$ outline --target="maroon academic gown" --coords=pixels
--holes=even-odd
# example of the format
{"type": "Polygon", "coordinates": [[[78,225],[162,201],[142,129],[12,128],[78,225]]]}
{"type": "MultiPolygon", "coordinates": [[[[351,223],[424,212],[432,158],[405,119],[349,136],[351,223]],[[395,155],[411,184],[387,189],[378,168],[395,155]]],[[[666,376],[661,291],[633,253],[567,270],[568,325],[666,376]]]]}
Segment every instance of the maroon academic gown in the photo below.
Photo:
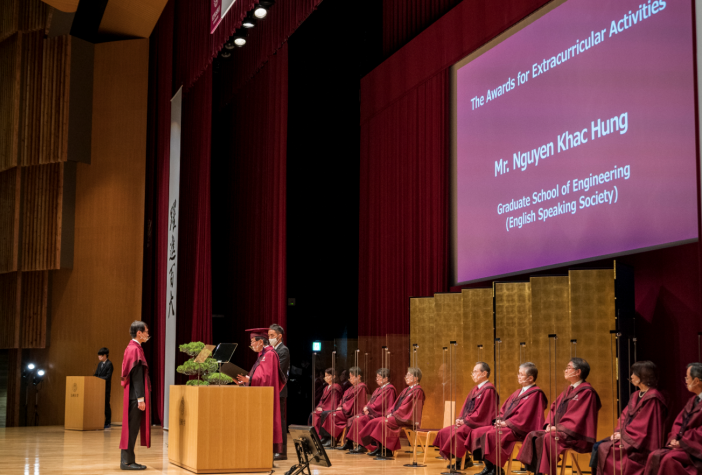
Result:
{"type": "MultiPolygon", "coordinates": [[[[363,407],[361,410],[361,414],[351,419],[346,438],[357,443],[362,443],[360,435],[363,430],[367,425],[369,421],[377,417],[381,417],[385,411],[386,414],[393,406],[396,398],[396,390],[392,384],[389,383],[384,386],[376,388],[369,401],[366,405],[368,411],[368,415],[363,413],[363,407]]],[[[367,450],[375,445],[366,446],[367,450]]]]}
{"type": "Polygon", "coordinates": [[[465,444],[468,437],[473,429],[490,425],[495,418],[497,409],[496,398],[499,402],[499,397],[492,382],[487,382],[480,388],[476,385],[467,396],[462,409],[457,418],[464,421],[463,425],[457,428],[453,425],[440,430],[433,444],[440,449],[441,455],[446,458],[450,458],[452,454],[458,458],[463,458],[467,450],[465,444]]]}
{"type": "Polygon", "coordinates": [[[400,394],[393,407],[386,416],[375,418],[369,421],[365,428],[359,434],[365,447],[374,445],[374,441],[380,441],[388,450],[392,451],[399,450],[400,446],[400,434],[403,427],[412,427],[415,420],[417,429],[421,421],[422,411],[425,395],[423,390],[418,383],[412,387],[405,388],[400,394]]]}
{"type": "Polygon", "coordinates": [[[665,447],[655,451],[649,456],[645,469],[645,475],[689,474],[690,475],[702,473],[702,402],[696,402],[699,396],[694,396],[688,402],[682,412],[677,416],[665,447]],[[678,439],[680,448],[667,447],[672,439],[678,439]]]}
{"type": "Polygon", "coordinates": [[[135,341],[131,340],[125,350],[122,366],[121,379],[121,384],[124,388],[123,399],[123,419],[119,449],[127,450],[129,443],[129,428],[128,419],[130,384],[130,372],[140,361],[143,368],[145,393],[144,400],[146,408],[143,416],[141,420],[140,433],[140,444],[150,449],[150,393],[151,389],[150,380],[148,373],[148,365],[141,345],[135,341]]]}
{"type": "Polygon", "coordinates": [[[270,346],[266,346],[260,353],[249,374],[249,385],[253,387],[269,386],[274,388],[273,433],[273,447],[274,453],[281,453],[283,448],[282,430],[280,416],[280,405],[279,394],[286,382],[280,371],[279,357],[274,349],[270,346]]]}
{"type": "Polygon", "coordinates": [[[665,420],[667,416],[667,404],[661,393],[654,388],[649,388],[642,398],[638,398],[638,392],[632,395],[628,404],[620,416],[618,425],[614,432],[620,432],[621,440],[608,440],[598,445],[597,470],[598,475],[642,475],[649,455],[663,445],[664,441],[665,420]]]}
{"type": "MultiPolygon", "coordinates": [[[[500,413],[497,418],[506,422],[507,426],[500,429],[500,463],[503,464],[507,462],[516,442],[523,441],[525,436],[531,431],[544,425],[544,412],[548,402],[546,397],[542,390],[536,386],[532,386],[521,394],[522,387],[515,391],[502,406],[500,413]]],[[[497,464],[497,431],[493,424],[471,430],[471,432],[465,443],[466,448],[475,454],[479,453],[482,460],[487,460],[494,464],[497,464]]]]}
{"type": "Polygon", "coordinates": [[[349,425],[352,417],[358,415],[363,414],[363,408],[365,407],[367,399],[367,387],[364,383],[360,383],[355,387],[353,386],[346,390],[340,402],[337,407],[341,406],[341,410],[334,409],[330,415],[326,417],[322,423],[322,428],[329,434],[335,437],[341,436],[345,427],[349,425]]]}
{"type": "Polygon", "coordinates": [[[598,414],[601,404],[598,394],[588,382],[583,382],[574,388],[570,385],[559,396],[551,406],[549,414],[549,424],[557,426],[558,439],[557,443],[553,433],[539,430],[529,433],[525,439],[517,459],[538,473],[556,473],[558,459],[568,448],[578,453],[591,453],[596,439],[597,431],[598,414]],[[555,452],[554,457],[550,457],[551,451],[555,452]]]}
{"type": "Polygon", "coordinates": [[[319,436],[321,437],[321,427],[327,416],[337,407],[342,398],[341,386],[337,383],[333,383],[333,385],[327,385],[317,407],[321,407],[323,411],[319,412],[315,409],[312,415],[312,426],[316,429],[319,436]]]}

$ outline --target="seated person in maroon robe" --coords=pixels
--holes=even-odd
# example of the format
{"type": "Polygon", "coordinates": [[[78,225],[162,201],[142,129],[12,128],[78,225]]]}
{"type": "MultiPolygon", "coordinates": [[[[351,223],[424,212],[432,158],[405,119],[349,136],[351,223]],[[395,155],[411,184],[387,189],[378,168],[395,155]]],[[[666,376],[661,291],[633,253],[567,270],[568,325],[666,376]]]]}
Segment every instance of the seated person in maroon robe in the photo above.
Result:
{"type": "Polygon", "coordinates": [[[400,394],[394,405],[385,417],[372,418],[360,434],[364,446],[376,445],[376,449],[367,455],[374,456],[385,454],[391,457],[391,452],[400,449],[400,432],[403,427],[419,429],[425,395],[419,383],[422,377],[421,369],[409,367],[405,379],[406,387],[400,394]]]}
{"type": "Polygon", "coordinates": [[[280,417],[280,401],[279,394],[286,383],[286,375],[281,371],[278,355],[274,348],[269,345],[268,334],[268,328],[247,329],[246,331],[250,333],[251,349],[259,354],[258,359],[254,364],[248,376],[237,375],[237,384],[242,385],[246,385],[254,387],[259,386],[269,386],[274,388],[273,421],[273,453],[281,453],[283,449],[283,444],[282,427],[280,417]]]}
{"type": "Polygon", "coordinates": [[[504,473],[501,467],[507,462],[516,442],[523,441],[525,436],[531,431],[544,425],[544,412],[548,402],[546,397],[542,390],[535,385],[538,375],[538,369],[533,363],[527,362],[520,365],[518,372],[518,382],[521,388],[514,392],[502,406],[499,414],[493,424],[472,430],[465,443],[466,448],[471,450],[475,459],[484,461],[486,467],[479,473],[482,475],[504,473]],[[500,465],[499,472],[496,465],[500,465]],[[498,437],[500,450],[498,450],[498,437]]]}
{"type": "Polygon", "coordinates": [[[352,418],[346,435],[346,439],[359,444],[352,452],[357,453],[363,453],[374,448],[374,446],[364,447],[361,443],[360,434],[370,420],[385,414],[393,407],[397,394],[393,385],[389,383],[390,370],[386,368],[379,368],[376,373],[376,383],[378,387],[373,393],[371,398],[362,410],[362,414],[352,418]]]}
{"type": "Polygon", "coordinates": [[[649,457],[644,471],[645,475],[685,475],[702,474],[702,363],[692,363],[688,365],[685,380],[688,390],[694,394],[682,411],[677,417],[674,423],[666,446],[653,452],[649,457]]]}
{"type": "Polygon", "coordinates": [[[547,425],[545,430],[537,430],[528,434],[519,453],[518,458],[529,470],[537,474],[555,474],[559,457],[568,449],[573,450],[578,453],[588,453],[592,451],[597,431],[598,414],[601,404],[599,397],[593,387],[585,381],[590,371],[590,366],[583,358],[571,358],[564,372],[565,378],[570,384],[551,406],[547,425]]]}
{"type": "Polygon", "coordinates": [[[667,414],[667,404],[661,393],[657,390],[658,376],[655,364],[650,361],[639,361],[632,366],[630,382],[640,390],[631,396],[629,402],[620,417],[618,425],[611,437],[595,444],[590,464],[593,475],[642,475],[649,455],[662,446],[667,414]]]}
{"type": "MultiPolygon", "coordinates": [[[[490,374],[490,366],[484,362],[478,362],[473,369],[471,377],[476,384],[467,397],[454,425],[443,429],[439,431],[433,445],[439,448],[442,456],[448,460],[454,455],[456,459],[455,469],[460,470],[462,465],[462,457],[466,457],[464,467],[469,467],[473,466],[470,456],[466,456],[466,452],[465,443],[472,430],[492,424],[495,419],[499,398],[493,384],[488,381],[490,374]]],[[[451,468],[450,464],[447,468],[451,468]]]]}
{"type": "Polygon", "coordinates": [[[342,398],[342,393],[341,386],[336,381],[336,375],[333,374],[332,368],[326,368],[324,378],[326,385],[319,403],[312,415],[312,425],[317,431],[322,443],[325,444],[331,440],[330,437],[323,437],[321,433],[322,425],[331,412],[337,407],[342,398]]]}
{"type": "MultiPolygon", "coordinates": [[[[351,387],[345,391],[338,407],[323,421],[320,433],[326,438],[330,438],[330,440],[325,446],[330,447],[335,445],[336,439],[340,438],[345,428],[349,426],[353,417],[362,414],[367,400],[367,386],[362,381],[363,371],[358,367],[352,367],[348,370],[351,387]]],[[[353,442],[347,438],[346,444],[342,448],[342,450],[349,450],[353,448],[353,442]]]]}

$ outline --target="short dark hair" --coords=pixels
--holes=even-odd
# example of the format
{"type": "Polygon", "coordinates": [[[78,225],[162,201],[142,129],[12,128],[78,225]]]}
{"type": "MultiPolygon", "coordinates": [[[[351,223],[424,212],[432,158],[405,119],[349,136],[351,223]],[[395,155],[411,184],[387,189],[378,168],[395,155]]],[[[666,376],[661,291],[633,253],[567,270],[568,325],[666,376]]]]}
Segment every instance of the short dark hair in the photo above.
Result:
{"type": "Polygon", "coordinates": [[[569,362],[573,364],[574,370],[581,370],[581,378],[584,382],[589,375],[590,371],[590,367],[589,363],[585,360],[581,358],[574,357],[569,362]]]}
{"type": "Polygon", "coordinates": [[[130,334],[132,338],[136,338],[137,334],[138,331],[144,332],[146,331],[148,327],[146,323],[142,321],[135,321],[131,324],[130,329],[130,334]]]}
{"type": "Polygon", "coordinates": [[[702,381],[702,363],[696,362],[694,362],[687,365],[687,368],[690,368],[690,374],[691,378],[695,379],[696,378],[702,381]]]}
{"type": "Polygon", "coordinates": [[[479,361],[481,362],[477,362],[476,365],[481,365],[481,367],[482,371],[487,372],[487,376],[489,377],[491,372],[490,366],[485,362],[479,361]]]}
{"type": "Polygon", "coordinates": [[[407,371],[409,374],[416,378],[417,378],[418,382],[421,382],[422,377],[422,373],[420,369],[416,367],[409,367],[407,371]]]}
{"type": "Polygon", "coordinates": [[[335,378],[337,376],[332,368],[328,368],[325,370],[325,374],[328,374],[335,378]]]}
{"type": "Polygon", "coordinates": [[[387,378],[389,379],[391,374],[390,369],[386,368],[380,368],[375,372],[379,375],[384,379],[387,378]]]}
{"type": "Polygon", "coordinates": [[[264,345],[269,345],[270,343],[267,337],[259,336],[255,336],[254,339],[255,341],[262,340],[264,343],[264,345]]]}
{"type": "Polygon", "coordinates": [[[363,372],[361,368],[356,366],[352,367],[348,370],[350,374],[355,376],[358,377],[363,377],[363,372]]]}
{"type": "Polygon", "coordinates": [[[525,362],[520,365],[520,368],[525,368],[527,377],[533,377],[533,380],[535,383],[538,377],[538,369],[534,363],[532,362],[525,362]]]}
{"type": "Polygon", "coordinates": [[[104,347],[99,350],[98,351],[98,355],[102,355],[109,356],[109,349],[105,347],[104,347]]]}
{"type": "Polygon", "coordinates": [[[284,330],[280,325],[276,324],[272,324],[269,328],[269,329],[273,330],[277,333],[281,335],[284,335],[284,330]]]}
{"type": "Polygon", "coordinates": [[[652,362],[647,360],[635,362],[631,367],[631,374],[635,374],[638,378],[639,377],[642,383],[649,387],[657,387],[658,383],[658,371],[656,365],[652,362]]]}

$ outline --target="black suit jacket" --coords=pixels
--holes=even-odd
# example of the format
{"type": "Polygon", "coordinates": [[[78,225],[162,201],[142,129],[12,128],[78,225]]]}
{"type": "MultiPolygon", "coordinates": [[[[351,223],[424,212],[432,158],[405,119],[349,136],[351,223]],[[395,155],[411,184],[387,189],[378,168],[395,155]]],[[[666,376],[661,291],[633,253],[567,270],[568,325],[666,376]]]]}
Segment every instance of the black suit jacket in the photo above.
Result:
{"type": "Polygon", "coordinates": [[[113,371],[113,366],[112,362],[108,359],[104,364],[101,361],[98,365],[94,374],[94,376],[106,380],[106,392],[109,393],[111,389],[111,382],[113,371]]]}
{"type": "MultiPolygon", "coordinates": [[[[285,375],[286,379],[289,377],[290,361],[290,353],[288,348],[281,342],[275,349],[275,350],[279,357],[281,371],[285,375]]],[[[279,398],[288,398],[288,387],[287,383],[279,394],[279,398]]]]}

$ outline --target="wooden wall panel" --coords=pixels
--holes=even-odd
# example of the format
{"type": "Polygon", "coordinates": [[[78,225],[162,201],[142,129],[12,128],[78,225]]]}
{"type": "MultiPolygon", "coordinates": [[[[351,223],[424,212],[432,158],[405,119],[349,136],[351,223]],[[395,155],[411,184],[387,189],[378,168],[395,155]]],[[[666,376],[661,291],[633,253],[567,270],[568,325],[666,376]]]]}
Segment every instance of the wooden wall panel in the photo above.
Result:
{"type": "Polygon", "coordinates": [[[6,427],[18,427],[20,422],[21,373],[22,357],[22,350],[17,349],[9,350],[8,379],[7,400],[6,427]]]}
{"type": "Polygon", "coordinates": [[[513,283],[495,283],[495,307],[496,337],[502,340],[495,372],[494,383],[499,385],[500,400],[505,401],[519,386],[517,379],[519,363],[519,343],[523,341],[530,342],[532,333],[531,296],[531,284],[527,282],[517,282],[513,283]]]}
{"type": "Polygon", "coordinates": [[[20,273],[14,272],[15,273],[0,274],[0,308],[3,312],[0,312],[0,349],[14,349],[19,348],[20,336],[20,308],[21,282],[20,273]]]}
{"type": "Polygon", "coordinates": [[[0,173],[0,274],[10,272],[16,272],[18,269],[18,261],[20,218],[20,177],[21,179],[20,169],[17,167],[0,173]]]}
{"type": "Polygon", "coordinates": [[[48,308],[49,274],[48,270],[38,272],[21,272],[21,303],[20,320],[21,324],[20,339],[20,347],[25,349],[30,348],[45,348],[48,344],[48,308]]]}
{"type": "MultiPolygon", "coordinates": [[[[436,298],[432,297],[410,298],[410,346],[409,350],[410,360],[409,366],[412,366],[412,344],[419,344],[418,352],[419,366],[423,374],[421,384],[424,389],[426,398],[422,415],[421,427],[441,427],[443,420],[443,410],[441,406],[442,390],[442,382],[447,373],[441,370],[441,354],[436,354],[434,350],[439,336],[434,336],[440,332],[437,320],[436,298]]],[[[404,383],[397,387],[398,393],[404,388],[404,383]]]]}
{"type": "Polygon", "coordinates": [[[63,174],[64,164],[52,164],[22,168],[22,226],[20,252],[21,256],[20,268],[24,271],[52,270],[60,268],[61,231],[62,218],[63,174]]]}
{"type": "MultiPolygon", "coordinates": [[[[51,345],[45,350],[29,350],[32,359],[49,368],[42,392],[39,419],[45,425],[62,425],[64,416],[65,376],[92,374],[97,364],[97,351],[102,345],[110,349],[110,357],[116,369],[121,367],[123,351],[130,339],[128,329],[131,322],[141,314],[143,251],[148,70],[148,39],[98,44],[95,49],[92,152],[91,165],[78,164],[76,198],[74,266],[72,270],[64,269],[52,272],[50,299],[51,345]]],[[[113,421],[120,422],[122,417],[122,390],[116,373],[113,380],[111,397],[113,421]]]]}
{"type": "Polygon", "coordinates": [[[39,162],[43,164],[67,161],[68,145],[68,122],[70,82],[71,36],[60,36],[44,40],[42,74],[40,151],[39,162]]]}
{"type": "Polygon", "coordinates": [[[113,35],[117,37],[127,37],[148,38],[153,30],[162,12],[166,5],[167,0],[110,0],[105,9],[98,32],[102,35],[113,35]]]}
{"type": "Polygon", "coordinates": [[[0,171],[17,166],[17,156],[19,132],[21,50],[21,37],[16,33],[0,43],[0,171]]]}
{"type": "MultiPolygon", "coordinates": [[[[465,352],[469,355],[465,369],[464,377],[470,380],[472,370],[476,363],[480,361],[486,362],[491,368],[491,380],[494,373],[494,332],[493,309],[493,288],[484,289],[466,289],[462,290],[463,301],[464,341],[467,346],[465,352]],[[477,348],[482,345],[482,349],[477,348]]],[[[467,389],[466,394],[474,385],[471,380],[471,384],[467,389]]]]}
{"type": "Polygon", "coordinates": [[[47,32],[49,27],[52,15],[52,9],[42,1],[38,0],[3,0],[0,4],[0,41],[19,31],[38,31],[47,32]]]}
{"type": "MultiPolygon", "coordinates": [[[[432,366],[422,369],[440,374],[442,386],[446,386],[445,400],[451,400],[456,401],[456,406],[460,406],[468,391],[469,382],[464,379],[464,361],[467,354],[467,346],[464,340],[463,323],[463,297],[461,293],[443,293],[435,295],[435,327],[433,348],[419,349],[422,356],[431,351],[433,357],[432,366]],[[453,347],[453,382],[449,381],[450,373],[449,363],[442,371],[441,367],[443,360],[443,347],[448,347],[446,359],[450,360],[451,352],[450,341],[456,341],[457,345],[453,347]],[[453,384],[453,399],[450,393],[453,384]]],[[[444,406],[442,399],[442,393],[437,390],[433,395],[440,419],[430,427],[441,427],[444,419],[444,406]]]]}
{"type": "Polygon", "coordinates": [[[21,54],[20,99],[18,161],[21,166],[38,165],[41,135],[42,79],[42,72],[44,41],[44,31],[20,33],[22,41],[21,54]]]}

